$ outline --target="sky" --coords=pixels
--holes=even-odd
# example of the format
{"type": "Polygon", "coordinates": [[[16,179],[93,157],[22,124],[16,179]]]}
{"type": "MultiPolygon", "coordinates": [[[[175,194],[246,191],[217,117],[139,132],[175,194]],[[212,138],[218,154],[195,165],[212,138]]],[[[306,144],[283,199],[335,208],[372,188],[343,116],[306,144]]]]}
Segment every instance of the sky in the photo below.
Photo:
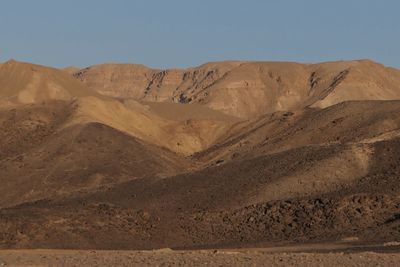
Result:
{"type": "Polygon", "coordinates": [[[108,62],[127,63],[139,63],[155,68],[180,68],[199,65],[209,61],[238,60],[315,62],[339,60],[364,59],[368,58],[390,66],[400,68],[400,1],[394,0],[137,0],[0,0],[0,62],[12,59],[56,67],[76,66],[81,67],[108,62]]]}

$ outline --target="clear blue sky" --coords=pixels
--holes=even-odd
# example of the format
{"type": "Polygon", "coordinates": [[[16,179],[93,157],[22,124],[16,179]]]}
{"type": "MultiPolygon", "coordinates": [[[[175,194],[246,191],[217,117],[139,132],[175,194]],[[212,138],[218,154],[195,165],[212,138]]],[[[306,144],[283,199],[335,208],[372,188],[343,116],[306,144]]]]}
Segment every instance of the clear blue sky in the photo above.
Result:
{"type": "Polygon", "coordinates": [[[0,0],[0,62],[10,58],[58,67],[76,65],[81,67],[104,62],[120,62],[139,63],[158,68],[194,66],[208,61],[231,60],[261,60],[314,62],[332,60],[369,58],[394,67],[400,67],[400,1],[394,0],[138,0],[0,0]]]}

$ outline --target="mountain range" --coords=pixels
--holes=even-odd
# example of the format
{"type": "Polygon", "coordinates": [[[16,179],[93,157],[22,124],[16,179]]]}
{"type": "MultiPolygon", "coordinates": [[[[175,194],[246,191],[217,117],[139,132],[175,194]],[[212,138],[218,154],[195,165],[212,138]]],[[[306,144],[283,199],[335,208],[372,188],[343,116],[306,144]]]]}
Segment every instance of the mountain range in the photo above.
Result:
{"type": "Polygon", "coordinates": [[[345,240],[350,238],[363,242],[400,240],[400,71],[369,60],[345,61],[305,64],[286,62],[252,62],[236,61],[214,62],[191,68],[158,70],[135,64],[102,64],[81,69],[74,67],[59,69],[11,60],[0,64],[0,243],[1,248],[129,249],[234,247],[286,242],[290,243],[345,240]]]}

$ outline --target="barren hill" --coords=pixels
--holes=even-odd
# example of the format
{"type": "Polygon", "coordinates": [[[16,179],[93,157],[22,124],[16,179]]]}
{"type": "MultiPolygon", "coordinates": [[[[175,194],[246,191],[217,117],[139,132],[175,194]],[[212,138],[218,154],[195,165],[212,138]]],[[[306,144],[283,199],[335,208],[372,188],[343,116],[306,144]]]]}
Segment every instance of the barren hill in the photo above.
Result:
{"type": "Polygon", "coordinates": [[[101,95],[73,78],[64,71],[32,64],[13,61],[8,61],[0,69],[0,106],[12,107],[27,103],[38,104],[55,100],[74,101],[75,105],[74,111],[66,126],[96,122],[102,123],[124,132],[132,136],[179,153],[190,154],[201,150],[210,146],[215,139],[228,127],[239,119],[226,115],[218,111],[212,110],[206,107],[193,107],[193,112],[184,116],[180,115],[175,117],[168,114],[177,108],[170,105],[167,112],[163,104],[159,106],[152,104],[143,105],[132,99],[117,99],[101,95]]]}
{"type": "Polygon", "coordinates": [[[200,247],[254,246],[266,242],[306,242],[352,238],[364,242],[400,241],[399,229],[400,119],[400,71],[366,60],[310,64],[279,62],[217,62],[182,70],[153,70],[142,65],[124,64],[105,64],[78,70],[71,68],[62,70],[26,63],[10,61],[0,65],[0,238],[0,248],[63,248],[134,249],[169,247],[191,248],[200,247]]]}
{"type": "Polygon", "coordinates": [[[88,89],[83,85],[70,77],[67,73],[55,69],[27,63],[16,62],[12,60],[5,63],[0,66],[0,96],[2,100],[7,100],[12,102],[27,103],[41,103],[39,102],[52,99],[59,100],[68,100],[74,97],[95,95],[99,95],[95,92],[88,89]]]}
{"type": "Polygon", "coordinates": [[[140,65],[106,65],[98,65],[81,70],[72,74],[95,91],[110,96],[124,98],[131,97],[137,100],[147,101],[185,103],[200,103],[212,108],[237,117],[248,118],[271,112],[299,109],[309,106],[325,107],[348,100],[387,100],[400,99],[400,94],[398,88],[400,81],[400,71],[396,70],[368,60],[333,62],[317,64],[302,64],[286,62],[222,62],[210,63],[194,68],[187,69],[153,70],[140,65]]]}
{"type": "Polygon", "coordinates": [[[159,177],[172,175],[181,172],[190,167],[189,161],[174,153],[139,140],[132,136],[100,123],[90,122],[64,127],[74,116],[76,102],[49,102],[43,105],[25,105],[17,109],[0,111],[1,132],[0,149],[0,159],[1,177],[4,183],[1,189],[0,207],[12,204],[46,198],[50,198],[55,195],[67,195],[73,192],[113,185],[123,181],[146,177],[159,177]]]}
{"type": "Polygon", "coordinates": [[[394,138],[400,136],[400,110],[399,101],[349,101],[337,104],[324,109],[310,108],[294,112],[278,112],[265,115],[252,120],[241,122],[234,125],[227,136],[220,138],[216,144],[208,149],[195,154],[196,158],[207,160],[211,163],[218,161],[227,161],[252,157],[258,155],[275,153],[299,147],[314,145],[322,145],[356,143],[369,143],[394,138]]]}
{"type": "Polygon", "coordinates": [[[8,234],[3,237],[1,245],[5,247],[22,247],[85,248],[142,249],[167,247],[219,247],[256,246],[266,242],[297,242],[339,240],[354,236],[361,242],[398,240],[399,189],[398,185],[399,163],[399,139],[360,146],[339,145],[308,147],[231,163],[189,174],[162,179],[140,179],[118,185],[108,190],[98,190],[92,193],[80,194],[75,197],[61,198],[28,203],[1,211],[2,220],[1,229],[8,234]],[[343,165],[342,173],[333,172],[343,165]],[[22,234],[17,234],[19,229],[24,229],[22,234]],[[80,227],[77,234],[75,227],[80,227]]]}

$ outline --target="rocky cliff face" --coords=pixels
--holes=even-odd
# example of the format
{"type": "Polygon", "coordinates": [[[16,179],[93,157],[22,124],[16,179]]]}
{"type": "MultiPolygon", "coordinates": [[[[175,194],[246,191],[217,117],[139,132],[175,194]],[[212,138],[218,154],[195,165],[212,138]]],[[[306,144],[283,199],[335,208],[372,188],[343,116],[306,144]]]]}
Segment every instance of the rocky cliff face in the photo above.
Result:
{"type": "Polygon", "coordinates": [[[144,90],[150,82],[155,72],[147,67],[141,65],[125,64],[107,64],[105,65],[98,65],[89,67],[78,71],[72,74],[75,78],[81,81],[91,88],[96,88],[95,90],[104,95],[114,97],[134,98],[137,99],[143,97],[144,90]]]}
{"type": "Polygon", "coordinates": [[[283,62],[222,62],[210,63],[194,68],[187,69],[153,70],[140,65],[121,65],[109,64],[90,67],[74,73],[73,75],[94,90],[109,96],[155,102],[198,103],[237,117],[248,118],[270,112],[281,111],[303,108],[307,106],[325,107],[348,100],[377,100],[400,99],[400,90],[396,87],[400,82],[400,71],[366,60],[359,61],[333,62],[317,64],[303,64],[283,62]]]}

